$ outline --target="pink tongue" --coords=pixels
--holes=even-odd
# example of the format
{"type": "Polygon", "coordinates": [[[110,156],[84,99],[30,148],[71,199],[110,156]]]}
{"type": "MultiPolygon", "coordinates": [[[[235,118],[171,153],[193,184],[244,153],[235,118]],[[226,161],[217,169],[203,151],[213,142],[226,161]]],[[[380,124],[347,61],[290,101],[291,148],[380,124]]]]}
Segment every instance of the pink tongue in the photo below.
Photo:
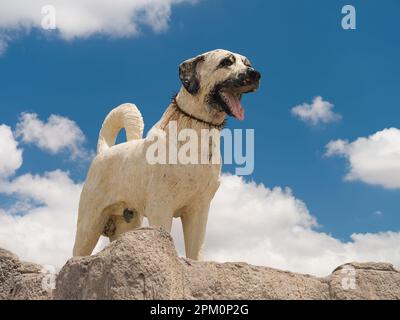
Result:
{"type": "Polygon", "coordinates": [[[231,110],[233,115],[239,120],[244,120],[244,110],[239,99],[238,99],[236,95],[230,93],[226,93],[224,92],[223,94],[227,99],[229,103],[229,106],[231,110]]]}

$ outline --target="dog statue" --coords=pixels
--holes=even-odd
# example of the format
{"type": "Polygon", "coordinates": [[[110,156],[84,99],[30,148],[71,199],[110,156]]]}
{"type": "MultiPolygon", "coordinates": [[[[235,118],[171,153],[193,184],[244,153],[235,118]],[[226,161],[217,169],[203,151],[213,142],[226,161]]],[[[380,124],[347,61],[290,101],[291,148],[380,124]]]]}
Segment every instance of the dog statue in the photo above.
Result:
{"type": "Polygon", "coordinates": [[[241,102],[242,94],[255,91],[259,85],[261,74],[252,67],[249,60],[244,56],[224,50],[215,50],[198,56],[182,63],[179,68],[179,76],[182,83],[182,87],[159,121],[150,131],[146,138],[142,138],[144,126],[141,114],[135,105],[124,104],[111,111],[104,122],[99,135],[97,155],[91,165],[81,194],[76,237],[73,252],[73,256],[85,256],[91,254],[99,238],[103,234],[114,240],[123,233],[141,226],[143,218],[147,216],[150,226],[161,227],[170,233],[173,217],[180,217],[183,227],[186,256],[191,259],[200,260],[203,245],[210,203],[219,187],[221,170],[221,161],[189,163],[161,163],[149,164],[147,153],[156,143],[165,142],[167,154],[173,149],[169,137],[172,133],[169,124],[175,121],[177,133],[189,128],[200,136],[203,129],[208,129],[218,133],[211,152],[208,143],[200,146],[199,152],[220,160],[219,139],[219,132],[223,128],[226,115],[232,116],[240,120],[244,120],[244,112],[241,102]],[[126,131],[127,143],[114,145],[118,133],[123,127],[126,131]]]}

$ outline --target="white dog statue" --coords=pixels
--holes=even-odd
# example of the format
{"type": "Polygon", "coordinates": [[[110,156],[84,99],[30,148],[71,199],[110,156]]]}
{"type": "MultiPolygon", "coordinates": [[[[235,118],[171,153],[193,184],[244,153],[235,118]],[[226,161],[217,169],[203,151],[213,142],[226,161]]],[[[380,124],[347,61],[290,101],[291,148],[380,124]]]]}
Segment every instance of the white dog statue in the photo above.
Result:
{"type": "Polygon", "coordinates": [[[131,104],[124,104],[111,111],[105,120],[99,135],[97,155],[91,164],[80,199],[76,238],[73,252],[74,256],[85,256],[91,254],[99,238],[103,234],[113,240],[123,233],[141,226],[144,217],[148,218],[150,226],[161,227],[170,233],[173,217],[181,217],[184,235],[186,256],[192,259],[200,260],[210,203],[219,186],[221,167],[219,144],[219,132],[223,128],[226,114],[241,120],[245,119],[241,100],[242,94],[254,91],[258,88],[261,75],[251,65],[248,59],[241,55],[224,50],[214,50],[183,62],[179,68],[179,76],[183,86],[158,122],[150,131],[146,138],[142,138],[144,126],[142,117],[136,106],[131,104]],[[205,129],[217,134],[210,145],[209,140],[198,147],[198,156],[192,157],[192,161],[182,163],[175,161],[177,157],[173,152],[184,145],[184,141],[171,142],[172,130],[179,135],[186,129],[190,129],[200,137],[205,129]],[[159,158],[163,153],[169,155],[169,161],[156,163],[149,161],[149,151],[164,144],[167,148],[156,151],[159,158]],[[118,133],[124,127],[128,141],[114,146],[118,133]],[[213,159],[212,163],[204,163],[204,158],[213,159]]]}

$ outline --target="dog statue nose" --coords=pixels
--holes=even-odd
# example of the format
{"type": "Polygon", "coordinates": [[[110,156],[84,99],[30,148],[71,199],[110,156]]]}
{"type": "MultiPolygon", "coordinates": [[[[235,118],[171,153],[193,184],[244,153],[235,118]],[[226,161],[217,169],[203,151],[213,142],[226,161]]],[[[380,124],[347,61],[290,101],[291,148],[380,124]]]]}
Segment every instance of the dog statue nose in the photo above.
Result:
{"type": "Polygon", "coordinates": [[[259,81],[261,77],[261,76],[260,72],[259,72],[252,68],[249,68],[247,72],[247,78],[252,81],[259,81]]]}

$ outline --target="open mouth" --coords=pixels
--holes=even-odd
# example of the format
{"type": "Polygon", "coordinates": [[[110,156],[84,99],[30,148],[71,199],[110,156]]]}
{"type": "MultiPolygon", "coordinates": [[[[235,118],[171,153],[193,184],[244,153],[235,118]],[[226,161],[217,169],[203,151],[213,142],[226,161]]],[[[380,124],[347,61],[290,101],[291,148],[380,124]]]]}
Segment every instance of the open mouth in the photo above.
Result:
{"type": "Polygon", "coordinates": [[[209,95],[209,103],[215,108],[226,113],[227,115],[232,116],[239,120],[244,120],[245,116],[245,111],[241,102],[243,94],[245,94],[256,91],[259,85],[259,80],[260,76],[259,73],[257,78],[248,80],[250,79],[240,77],[234,78],[229,79],[216,85],[209,95]]]}
{"type": "Polygon", "coordinates": [[[232,116],[239,120],[244,120],[245,116],[245,111],[241,102],[243,94],[254,92],[257,88],[259,84],[255,84],[250,86],[248,85],[240,87],[234,86],[235,87],[227,86],[217,86],[211,95],[210,103],[220,110],[225,112],[227,115],[232,116]]]}
{"type": "Polygon", "coordinates": [[[242,121],[245,118],[244,113],[244,109],[241,103],[242,95],[241,93],[237,93],[223,90],[219,91],[219,95],[223,101],[223,105],[222,106],[224,110],[228,115],[232,115],[233,116],[237,119],[242,121]]]}

